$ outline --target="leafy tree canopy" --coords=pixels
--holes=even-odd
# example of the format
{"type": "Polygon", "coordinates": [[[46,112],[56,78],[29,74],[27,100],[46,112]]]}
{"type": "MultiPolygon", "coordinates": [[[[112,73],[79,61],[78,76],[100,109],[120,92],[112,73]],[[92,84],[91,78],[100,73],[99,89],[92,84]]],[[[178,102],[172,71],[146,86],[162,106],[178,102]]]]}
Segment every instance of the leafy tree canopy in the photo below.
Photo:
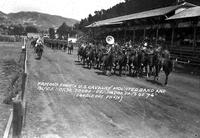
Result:
{"type": "Polygon", "coordinates": [[[60,39],[64,38],[62,37],[67,37],[71,30],[71,29],[72,28],[67,25],[66,25],[65,21],[57,30],[58,31],[56,31],[60,39]]]}
{"type": "Polygon", "coordinates": [[[53,28],[49,28],[49,35],[50,39],[55,39],[55,29],[53,28]]]}

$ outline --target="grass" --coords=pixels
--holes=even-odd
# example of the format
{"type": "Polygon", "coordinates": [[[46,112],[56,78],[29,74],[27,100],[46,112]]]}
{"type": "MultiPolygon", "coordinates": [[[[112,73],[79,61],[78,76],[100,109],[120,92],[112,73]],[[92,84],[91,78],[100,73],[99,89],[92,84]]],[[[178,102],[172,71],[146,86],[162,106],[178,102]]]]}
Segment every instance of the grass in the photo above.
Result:
{"type": "Polygon", "coordinates": [[[15,47],[22,48],[20,47],[24,44],[21,42],[0,42],[0,47],[15,47]]]}
{"type": "Polygon", "coordinates": [[[9,91],[8,90],[9,84],[10,84],[13,77],[16,73],[18,70],[18,63],[21,50],[22,42],[0,42],[0,112],[1,110],[0,115],[0,136],[4,136],[3,135],[9,116],[10,112],[9,108],[10,110],[12,107],[11,105],[7,105],[3,103],[4,98],[5,98],[9,91]]]}

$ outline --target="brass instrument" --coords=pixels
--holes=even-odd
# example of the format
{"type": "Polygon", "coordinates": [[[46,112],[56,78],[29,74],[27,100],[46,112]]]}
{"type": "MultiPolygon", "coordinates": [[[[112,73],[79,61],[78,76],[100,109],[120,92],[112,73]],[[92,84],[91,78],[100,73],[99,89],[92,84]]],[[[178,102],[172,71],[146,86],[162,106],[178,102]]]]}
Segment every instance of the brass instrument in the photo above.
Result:
{"type": "Polygon", "coordinates": [[[111,45],[113,45],[115,42],[114,37],[110,35],[106,37],[106,42],[111,45]]]}

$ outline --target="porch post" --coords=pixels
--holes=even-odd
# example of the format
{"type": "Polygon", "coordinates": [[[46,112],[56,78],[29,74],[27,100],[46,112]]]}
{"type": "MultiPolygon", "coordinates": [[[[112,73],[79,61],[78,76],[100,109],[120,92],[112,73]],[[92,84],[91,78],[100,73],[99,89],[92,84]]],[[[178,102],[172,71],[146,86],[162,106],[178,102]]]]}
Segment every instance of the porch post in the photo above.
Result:
{"type": "Polygon", "coordinates": [[[198,19],[195,19],[193,22],[193,56],[195,53],[195,51],[197,39],[196,34],[197,36],[197,29],[198,19]]]}
{"type": "Polygon", "coordinates": [[[144,39],[145,39],[146,33],[146,29],[144,27],[143,38],[144,39]]]}
{"type": "Polygon", "coordinates": [[[175,27],[175,26],[173,22],[171,25],[172,26],[172,30],[171,41],[171,47],[173,47],[174,43],[174,39],[175,27]]]}
{"type": "Polygon", "coordinates": [[[197,22],[195,20],[193,23],[193,47],[197,46],[196,45],[196,40],[197,26],[197,22]]]}
{"type": "Polygon", "coordinates": [[[125,26],[124,31],[124,42],[126,42],[126,37],[127,33],[126,35],[127,31],[125,26]]]}
{"type": "Polygon", "coordinates": [[[133,31],[133,42],[135,42],[135,28],[133,31]]]}
{"type": "Polygon", "coordinates": [[[156,29],[156,46],[157,44],[159,33],[159,24],[156,29]]]}

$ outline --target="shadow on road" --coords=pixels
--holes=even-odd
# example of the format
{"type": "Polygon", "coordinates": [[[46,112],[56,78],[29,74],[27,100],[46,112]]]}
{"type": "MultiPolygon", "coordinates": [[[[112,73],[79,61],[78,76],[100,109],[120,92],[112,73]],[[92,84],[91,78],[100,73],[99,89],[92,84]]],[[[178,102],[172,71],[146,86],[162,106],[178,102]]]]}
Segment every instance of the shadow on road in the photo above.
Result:
{"type": "Polygon", "coordinates": [[[84,65],[79,61],[74,61],[75,63],[75,65],[84,65]]]}
{"type": "Polygon", "coordinates": [[[34,59],[39,60],[41,59],[41,57],[37,57],[34,59]]]}
{"type": "Polygon", "coordinates": [[[105,72],[101,71],[96,71],[94,72],[98,75],[101,75],[106,76],[105,72]]]}
{"type": "Polygon", "coordinates": [[[155,80],[147,79],[146,80],[146,81],[156,85],[163,86],[163,84],[162,83],[155,80]]]}
{"type": "MultiPolygon", "coordinates": [[[[90,69],[88,70],[93,69],[86,66],[83,66],[84,69],[90,69]]],[[[81,63],[81,65],[82,65],[82,64],[81,63]]]]}

